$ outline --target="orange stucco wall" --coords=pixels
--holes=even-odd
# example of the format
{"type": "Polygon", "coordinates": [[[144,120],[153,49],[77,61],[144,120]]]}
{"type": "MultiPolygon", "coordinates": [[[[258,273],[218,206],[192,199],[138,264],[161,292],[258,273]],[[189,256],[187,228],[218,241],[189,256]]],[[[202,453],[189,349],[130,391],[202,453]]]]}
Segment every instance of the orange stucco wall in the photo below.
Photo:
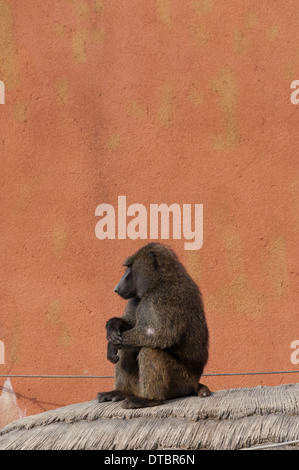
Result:
{"type": "MultiPolygon", "coordinates": [[[[299,10],[298,1],[244,0],[0,0],[0,79],[5,87],[5,104],[0,104],[1,208],[1,290],[0,339],[5,349],[4,365],[0,363],[0,374],[113,375],[113,366],[106,359],[105,321],[110,317],[121,314],[125,302],[112,291],[123,271],[122,260],[144,244],[147,240],[99,240],[95,235],[95,208],[106,202],[117,208],[117,196],[126,195],[128,204],[139,203],[148,209],[150,204],[203,204],[203,247],[199,250],[185,251],[183,239],[167,241],[201,287],[210,331],[210,358],[205,373],[295,370],[299,368],[291,358],[293,341],[298,340],[298,127],[299,106],[290,101],[292,80],[299,79],[298,31],[299,10]]],[[[2,425],[22,414],[32,414],[63,405],[93,399],[98,391],[111,389],[112,379],[1,378],[0,421],[2,425]]],[[[256,376],[208,377],[204,381],[213,389],[298,382],[298,374],[256,376]]]]}

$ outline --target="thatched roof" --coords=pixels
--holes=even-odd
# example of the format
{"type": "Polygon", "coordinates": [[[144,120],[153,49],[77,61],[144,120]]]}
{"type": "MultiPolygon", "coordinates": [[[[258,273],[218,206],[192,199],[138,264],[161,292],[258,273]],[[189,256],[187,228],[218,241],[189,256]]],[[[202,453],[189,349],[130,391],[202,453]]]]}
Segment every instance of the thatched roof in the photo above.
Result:
{"type": "MultiPolygon", "coordinates": [[[[108,450],[129,449],[240,449],[265,444],[299,440],[299,384],[289,384],[273,387],[262,387],[222,390],[216,392],[206,398],[190,397],[171,400],[160,406],[140,409],[122,409],[121,402],[97,403],[96,400],[67,406],[17,420],[0,430],[0,450],[11,449],[103,449],[108,450]]],[[[289,448],[298,448],[298,444],[285,446],[289,448]]]]}

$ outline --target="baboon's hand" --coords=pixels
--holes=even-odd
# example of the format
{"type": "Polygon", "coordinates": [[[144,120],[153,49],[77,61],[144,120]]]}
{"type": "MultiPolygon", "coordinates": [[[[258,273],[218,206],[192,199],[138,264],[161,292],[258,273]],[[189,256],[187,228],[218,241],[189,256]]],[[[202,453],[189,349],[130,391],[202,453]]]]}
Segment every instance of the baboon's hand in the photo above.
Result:
{"type": "Polygon", "coordinates": [[[107,333],[107,337],[108,341],[110,339],[112,334],[113,334],[116,330],[119,334],[120,332],[121,319],[117,318],[114,317],[107,321],[106,326],[107,333]]]}
{"type": "Polygon", "coordinates": [[[125,320],[122,318],[114,317],[107,321],[106,325],[107,335],[107,339],[109,340],[114,336],[120,336],[122,332],[127,330],[131,328],[130,324],[125,320]]]}
{"type": "Polygon", "coordinates": [[[122,336],[119,330],[115,330],[111,332],[110,340],[115,346],[120,347],[122,343],[122,336]]]}
{"type": "Polygon", "coordinates": [[[110,341],[109,340],[107,347],[107,359],[114,364],[115,364],[118,362],[119,358],[118,354],[117,356],[118,348],[110,341]]]}

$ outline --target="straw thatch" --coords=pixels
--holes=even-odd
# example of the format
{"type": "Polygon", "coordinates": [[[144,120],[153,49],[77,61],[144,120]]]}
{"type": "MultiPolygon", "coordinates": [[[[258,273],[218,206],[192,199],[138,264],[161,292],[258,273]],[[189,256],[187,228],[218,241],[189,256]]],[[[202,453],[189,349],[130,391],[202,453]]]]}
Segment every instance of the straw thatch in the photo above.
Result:
{"type": "MultiPolygon", "coordinates": [[[[217,391],[207,398],[189,397],[169,401],[162,405],[150,408],[136,409],[122,409],[121,402],[97,403],[96,400],[67,406],[17,420],[0,430],[0,449],[103,449],[107,450],[126,449],[235,449],[247,448],[261,444],[299,440],[299,384],[290,384],[273,387],[261,387],[225,390],[217,391]]],[[[287,448],[299,447],[296,444],[287,448]]]]}

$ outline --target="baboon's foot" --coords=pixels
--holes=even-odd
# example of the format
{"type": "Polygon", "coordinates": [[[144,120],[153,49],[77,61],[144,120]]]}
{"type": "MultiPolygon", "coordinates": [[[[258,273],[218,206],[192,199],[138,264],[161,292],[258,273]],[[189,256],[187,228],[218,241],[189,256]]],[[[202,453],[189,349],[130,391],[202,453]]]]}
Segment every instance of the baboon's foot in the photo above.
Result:
{"type": "Polygon", "coordinates": [[[199,388],[197,394],[198,396],[202,398],[202,397],[206,397],[210,396],[211,392],[208,387],[202,384],[199,384],[199,388]]]}
{"type": "Polygon", "coordinates": [[[130,396],[125,399],[122,405],[122,407],[128,409],[139,408],[156,406],[161,404],[165,401],[161,400],[150,400],[135,396],[130,396]]]}
{"type": "Polygon", "coordinates": [[[125,395],[120,392],[116,390],[111,391],[98,393],[97,398],[98,402],[103,402],[112,401],[114,402],[119,401],[125,399],[125,395]]]}

